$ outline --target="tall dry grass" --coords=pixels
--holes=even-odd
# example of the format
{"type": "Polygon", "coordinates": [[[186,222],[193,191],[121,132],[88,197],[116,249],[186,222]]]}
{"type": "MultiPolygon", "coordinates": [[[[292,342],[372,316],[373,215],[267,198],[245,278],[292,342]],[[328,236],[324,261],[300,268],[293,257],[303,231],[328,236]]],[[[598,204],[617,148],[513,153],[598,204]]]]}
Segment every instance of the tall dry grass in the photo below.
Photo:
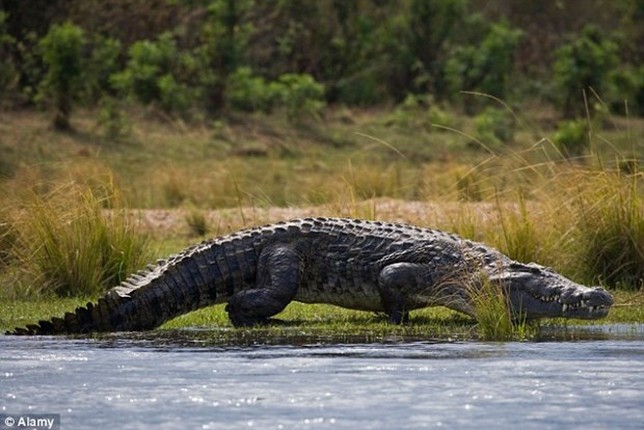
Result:
{"type": "Polygon", "coordinates": [[[625,175],[618,170],[614,172],[602,170],[590,175],[582,174],[571,179],[576,185],[573,189],[576,195],[570,197],[570,206],[575,216],[574,235],[579,246],[576,254],[581,274],[585,278],[612,286],[619,286],[632,289],[644,287],[644,217],[643,176],[639,174],[625,175]]]}
{"type": "Polygon", "coordinates": [[[108,288],[117,284],[133,271],[143,266],[148,259],[147,238],[135,229],[131,214],[120,207],[118,193],[107,188],[102,195],[110,197],[99,197],[87,187],[71,183],[56,186],[45,194],[32,193],[28,196],[11,202],[12,210],[7,221],[17,236],[12,248],[5,251],[16,259],[11,263],[21,275],[12,279],[12,285],[3,289],[3,295],[54,294],[61,296],[89,296],[96,295],[108,288]]]}

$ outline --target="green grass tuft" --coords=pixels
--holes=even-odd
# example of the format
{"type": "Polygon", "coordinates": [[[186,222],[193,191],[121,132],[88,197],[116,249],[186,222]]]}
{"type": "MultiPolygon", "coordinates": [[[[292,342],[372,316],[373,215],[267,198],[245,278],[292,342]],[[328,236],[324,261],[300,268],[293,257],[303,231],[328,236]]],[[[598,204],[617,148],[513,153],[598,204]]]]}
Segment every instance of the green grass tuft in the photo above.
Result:
{"type": "Polygon", "coordinates": [[[503,286],[495,284],[484,278],[479,285],[472,285],[470,289],[470,294],[473,300],[474,313],[477,323],[476,328],[481,339],[488,341],[526,340],[534,336],[536,332],[526,320],[519,315],[514,315],[503,293],[503,286]]]}

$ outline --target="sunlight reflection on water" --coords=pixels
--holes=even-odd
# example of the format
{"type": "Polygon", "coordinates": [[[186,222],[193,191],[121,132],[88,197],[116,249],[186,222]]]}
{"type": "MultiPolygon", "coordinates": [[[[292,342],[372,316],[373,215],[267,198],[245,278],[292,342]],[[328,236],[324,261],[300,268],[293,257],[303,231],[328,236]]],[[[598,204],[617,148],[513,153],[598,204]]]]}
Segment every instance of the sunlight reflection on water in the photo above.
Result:
{"type": "Polygon", "coordinates": [[[153,341],[121,341],[116,348],[110,341],[55,338],[27,338],[0,336],[0,413],[36,412],[61,413],[62,428],[213,428],[418,428],[422,427],[467,428],[603,428],[640,428],[644,418],[644,337],[637,333],[627,339],[607,339],[564,342],[492,343],[472,342],[441,343],[429,342],[378,344],[229,347],[189,345],[185,343],[156,345],[153,341]]]}

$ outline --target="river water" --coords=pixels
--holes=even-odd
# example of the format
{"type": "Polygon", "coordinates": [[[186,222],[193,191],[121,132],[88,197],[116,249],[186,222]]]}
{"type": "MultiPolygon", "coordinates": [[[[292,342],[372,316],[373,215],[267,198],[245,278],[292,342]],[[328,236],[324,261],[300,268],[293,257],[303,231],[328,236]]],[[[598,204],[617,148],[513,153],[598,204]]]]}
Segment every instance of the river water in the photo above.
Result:
{"type": "Polygon", "coordinates": [[[0,414],[55,413],[61,416],[61,429],[219,429],[244,428],[275,429],[306,428],[373,429],[435,428],[608,429],[644,429],[644,324],[624,326],[601,326],[566,341],[553,340],[503,343],[427,341],[360,344],[261,345],[242,347],[223,347],[190,340],[189,332],[176,342],[121,338],[81,339],[0,336],[0,414]]]}

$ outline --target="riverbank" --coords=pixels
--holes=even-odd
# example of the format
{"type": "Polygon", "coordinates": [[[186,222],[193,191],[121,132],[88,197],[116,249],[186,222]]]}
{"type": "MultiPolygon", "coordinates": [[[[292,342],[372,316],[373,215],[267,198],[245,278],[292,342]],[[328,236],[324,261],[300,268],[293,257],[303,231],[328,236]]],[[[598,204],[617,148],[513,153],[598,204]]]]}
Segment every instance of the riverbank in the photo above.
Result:
{"type": "MultiPolygon", "coordinates": [[[[456,312],[440,307],[423,309],[412,312],[409,324],[402,326],[389,324],[384,316],[366,312],[354,311],[328,305],[315,305],[292,303],[281,313],[276,316],[277,321],[268,327],[246,328],[234,328],[229,322],[223,305],[202,309],[180,317],[168,322],[154,332],[149,332],[143,336],[170,337],[175,330],[197,330],[203,332],[198,336],[213,344],[230,345],[243,345],[260,343],[279,344],[328,342],[332,343],[379,342],[401,340],[457,339],[464,340],[482,339],[476,321],[456,312]]],[[[613,324],[644,324],[644,292],[613,291],[615,302],[608,316],[601,320],[565,320],[561,319],[543,320],[536,324],[528,326],[525,332],[516,334],[516,340],[528,340],[539,335],[540,329],[546,327],[551,331],[558,328],[564,329],[568,326],[594,324],[608,325],[613,324]]],[[[86,303],[88,299],[74,298],[45,298],[33,300],[12,301],[0,300],[0,331],[5,331],[70,311],[86,303]]]]}

